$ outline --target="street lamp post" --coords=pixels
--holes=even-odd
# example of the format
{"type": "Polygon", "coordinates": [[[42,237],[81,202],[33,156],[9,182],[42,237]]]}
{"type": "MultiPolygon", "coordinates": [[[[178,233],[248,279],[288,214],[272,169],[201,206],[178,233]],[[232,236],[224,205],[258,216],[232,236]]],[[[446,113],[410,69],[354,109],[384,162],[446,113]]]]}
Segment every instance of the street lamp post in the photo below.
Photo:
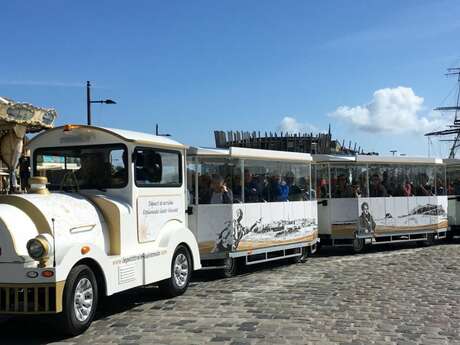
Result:
{"type": "Polygon", "coordinates": [[[92,120],[91,115],[91,104],[93,103],[106,104],[116,104],[116,102],[110,99],[93,101],[92,99],[91,101],[91,86],[90,81],[87,81],[86,87],[87,95],[87,124],[90,125],[91,125],[92,120]]]}

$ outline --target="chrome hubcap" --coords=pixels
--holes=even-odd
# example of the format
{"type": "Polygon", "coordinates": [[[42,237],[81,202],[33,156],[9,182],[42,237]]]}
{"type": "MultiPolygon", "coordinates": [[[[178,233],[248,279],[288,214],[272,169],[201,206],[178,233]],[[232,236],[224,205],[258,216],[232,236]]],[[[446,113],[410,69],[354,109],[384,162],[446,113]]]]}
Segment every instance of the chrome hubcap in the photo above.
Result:
{"type": "Polygon", "coordinates": [[[75,289],[74,300],[74,307],[75,315],[78,321],[83,322],[87,320],[91,313],[93,306],[93,287],[91,283],[88,278],[82,278],[78,283],[75,289]]]}
{"type": "Polygon", "coordinates": [[[189,273],[189,266],[188,261],[186,255],[185,255],[181,253],[177,255],[177,256],[174,263],[174,278],[177,286],[181,288],[186,285],[189,273]]]}

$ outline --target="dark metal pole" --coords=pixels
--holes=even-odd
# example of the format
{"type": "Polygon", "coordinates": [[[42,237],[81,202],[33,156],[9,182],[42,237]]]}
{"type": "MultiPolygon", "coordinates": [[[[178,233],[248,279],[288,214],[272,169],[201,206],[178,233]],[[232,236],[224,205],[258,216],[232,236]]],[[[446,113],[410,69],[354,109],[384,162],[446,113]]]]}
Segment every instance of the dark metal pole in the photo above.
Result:
{"type": "Polygon", "coordinates": [[[87,125],[91,125],[91,101],[90,88],[91,86],[90,81],[87,81],[86,89],[87,93],[87,125]]]}

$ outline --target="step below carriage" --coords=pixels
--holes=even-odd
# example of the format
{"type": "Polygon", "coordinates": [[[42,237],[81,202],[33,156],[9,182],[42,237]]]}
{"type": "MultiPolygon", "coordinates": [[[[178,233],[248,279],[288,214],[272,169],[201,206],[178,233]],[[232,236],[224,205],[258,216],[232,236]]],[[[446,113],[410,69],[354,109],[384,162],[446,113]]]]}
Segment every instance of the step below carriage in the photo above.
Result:
{"type": "Polygon", "coordinates": [[[94,318],[99,298],[140,286],[157,283],[165,294],[176,297],[186,291],[193,269],[221,269],[228,276],[234,274],[239,264],[249,265],[280,259],[299,261],[316,251],[318,243],[334,245],[350,245],[358,252],[364,245],[400,241],[431,241],[446,237],[448,228],[446,211],[456,210],[456,199],[448,204],[446,192],[454,193],[454,188],[446,184],[444,163],[436,159],[314,156],[301,153],[235,148],[226,150],[189,147],[167,138],[136,132],[87,126],[67,126],[52,129],[35,137],[30,143],[32,175],[30,193],[0,197],[0,314],[49,314],[58,316],[63,330],[70,334],[82,333],[94,318]],[[374,188],[387,191],[382,195],[374,195],[374,188]],[[419,194],[430,189],[431,195],[419,194]]]}

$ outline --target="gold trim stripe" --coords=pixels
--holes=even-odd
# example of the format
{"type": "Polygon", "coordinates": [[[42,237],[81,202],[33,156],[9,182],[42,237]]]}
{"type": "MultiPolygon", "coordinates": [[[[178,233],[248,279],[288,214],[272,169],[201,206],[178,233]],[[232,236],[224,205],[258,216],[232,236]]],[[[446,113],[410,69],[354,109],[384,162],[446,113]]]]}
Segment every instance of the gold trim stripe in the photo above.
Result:
{"type": "Polygon", "coordinates": [[[52,233],[50,225],[48,221],[38,207],[28,200],[22,197],[13,195],[4,195],[0,197],[0,204],[5,204],[16,207],[24,212],[29,216],[36,227],[39,233],[52,233]]]}
{"type": "Polygon", "coordinates": [[[118,207],[112,202],[104,198],[96,196],[94,196],[89,199],[96,205],[103,215],[106,222],[108,226],[110,241],[110,255],[120,255],[121,251],[121,220],[120,211],[118,207]]]}
{"type": "MultiPolygon", "coordinates": [[[[376,236],[386,235],[390,235],[393,233],[415,233],[425,231],[434,231],[447,228],[449,223],[445,220],[435,224],[429,224],[417,226],[393,226],[377,225],[375,231],[376,236]]],[[[342,236],[353,237],[357,226],[356,224],[333,224],[331,227],[331,236],[333,237],[342,236]]]]}
{"type": "MultiPolygon", "coordinates": [[[[317,239],[317,233],[306,236],[300,237],[290,240],[278,240],[254,241],[241,241],[236,251],[248,251],[256,249],[265,248],[289,244],[308,242],[311,242],[317,239]]],[[[205,241],[199,243],[199,250],[201,254],[210,254],[215,245],[215,241],[205,241]]]]}

